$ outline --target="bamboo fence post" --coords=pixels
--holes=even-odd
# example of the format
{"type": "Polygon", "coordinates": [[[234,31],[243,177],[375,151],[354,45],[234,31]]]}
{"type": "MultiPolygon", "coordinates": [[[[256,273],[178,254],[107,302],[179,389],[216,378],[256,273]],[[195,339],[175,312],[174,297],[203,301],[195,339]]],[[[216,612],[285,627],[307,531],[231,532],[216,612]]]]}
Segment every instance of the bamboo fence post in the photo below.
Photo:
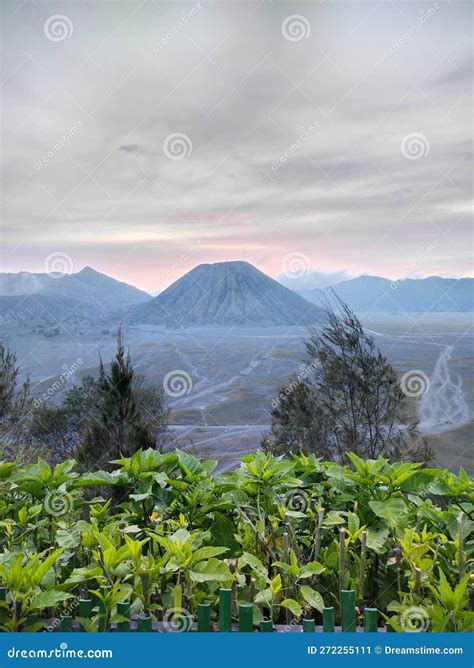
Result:
{"type": "Polygon", "coordinates": [[[239,604],[239,632],[253,632],[253,604],[239,604]]]}
{"type": "Polygon", "coordinates": [[[73,619],[71,615],[63,615],[62,617],[61,615],[60,631],[63,632],[72,632],[73,630],[73,624],[72,626],[73,619]]]}
{"type": "Polygon", "coordinates": [[[151,616],[147,616],[149,617],[139,617],[137,621],[137,631],[140,632],[151,632],[152,630],[152,621],[151,616]]]}
{"type": "Polygon", "coordinates": [[[377,632],[378,616],[378,610],[375,608],[364,608],[364,632],[377,632]]]}
{"type": "Polygon", "coordinates": [[[230,632],[232,629],[232,617],[231,613],[232,599],[232,589],[225,589],[221,588],[219,592],[219,632],[230,632]]]}
{"type": "Polygon", "coordinates": [[[335,632],[335,616],[334,607],[324,607],[322,612],[323,620],[323,632],[335,632]]]}
{"type": "Polygon", "coordinates": [[[302,622],[303,632],[314,632],[315,630],[315,620],[313,619],[303,619],[302,622]]]}
{"type": "Polygon", "coordinates": [[[260,622],[260,632],[273,632],[273,622],[270,618],[270,620],[264,620],[260,622]]]}
{"type": "Polygon", "coordinates": [[[211,604],[198,604],[197,621],[197,628],[198,632],[211,632],[211,604]]]}
{"type": "Polygon", "coordinates": [[[357,623],[356,613],[355,590],[341,590],[341,616],[342,620],[341,624],[343,632],[355,632],[357,623]]]}
{"type": "MultiPolygon", "coordinates": [[[[90,619],[92,611],[93,603],[91,599],[79,599],[78,604],[78,616],[85,619],[90,619]]],[[[81,631],[87,630],[80,624],[81,631]]]]}
{"type": "Polygon", "coordinates": [[[130,603],[126,601],[117,603],[117,613],[122,616],[128,618],[124,621],[117,622],[117,631],[122,632],[129,632],[131,627],[130,620],[130,603]]]}
{"type": "Polygon", "coordinates": [[[32,613],[27,616],[24,625],[25,629],[26,628],[38,622],[39,621],[39,617],[37,613],[32,613]]]}

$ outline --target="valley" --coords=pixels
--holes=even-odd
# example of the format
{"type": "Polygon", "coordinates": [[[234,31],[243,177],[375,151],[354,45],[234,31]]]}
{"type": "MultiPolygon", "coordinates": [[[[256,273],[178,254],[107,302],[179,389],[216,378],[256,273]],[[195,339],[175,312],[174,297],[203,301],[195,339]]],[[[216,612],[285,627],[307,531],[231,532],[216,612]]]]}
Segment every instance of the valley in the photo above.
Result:
{"type": "MultiPolygon", "coordinates": [[[[150,383],[161,386],[167,374],[184,377],[184,385],[170,386],[176,396],[169,396],[171,434],[180,446],[220,461],[219,470],[227,470],[243,454],[258,448],[262,435],[269,431],[272,400],[291,375],[304,368],[303,340],[307,332],[306,327],[192,327],[175,330],[153,325],[126,325],[123,332],[137,372],[150,383]]],[[[375,314],[360,317],[366,328],[373,332],[378,346],[387,354],[400,375],[413,370],[420,370],[431,380],[429,390],[422,398],[423,416],[431,415],[431,424],[423,417],[421,427],[436,455],[436,465],[457,469],[461,464],[470,471],[474,471],[473,440],[474,379],[472,318],[469,313],[399,315],[375,314]],[[432,376],[448,346],[450,357],[442,363],[444,378],[441,384],[432,376]],[[463,409],[456,415],[456,409],[460,400],[463,409]]],[[[65,330],[52,339],[28,335],[14,337],[0,331],[1,337],[16,352],[23,376],[30,374],[33,393],[36,397],[49,388],[64,370],[75,364],[78,370],[54,394],[51,401],[58,401],[76,377],[97,374],[99,355],[107,362],[115,351],[115,329],[89,326],[78,336],[65,330]]],[[[419,414],[420,402],[417,396],[409,400],[413,416],[419,414]]]]}

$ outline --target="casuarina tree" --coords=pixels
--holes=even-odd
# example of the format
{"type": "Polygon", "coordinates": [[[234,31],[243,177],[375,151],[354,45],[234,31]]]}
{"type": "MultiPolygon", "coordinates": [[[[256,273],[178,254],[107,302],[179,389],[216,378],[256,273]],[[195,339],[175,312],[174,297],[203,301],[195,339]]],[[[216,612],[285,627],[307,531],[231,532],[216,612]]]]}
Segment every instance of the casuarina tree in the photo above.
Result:
{"type": "Polygon", "coordinates": [[[407,422],[406,400],[396,372],[386,357],[378,348],[373,337],[364,328],[354,313],[340,299],[328,304],[328,322],[321,330],[309,329],[309,338],[305,341],[306,357],[304,369],[284,387],[273,402],[271,435],[264,440],[264,446],[280,454],[291,451],[314,452],[320,456],[342,462],[348,462],[347,453],[351,451],[364,458],[375,458],[381,455],[400,455],[412,437],[414,425],[407,422]]]}

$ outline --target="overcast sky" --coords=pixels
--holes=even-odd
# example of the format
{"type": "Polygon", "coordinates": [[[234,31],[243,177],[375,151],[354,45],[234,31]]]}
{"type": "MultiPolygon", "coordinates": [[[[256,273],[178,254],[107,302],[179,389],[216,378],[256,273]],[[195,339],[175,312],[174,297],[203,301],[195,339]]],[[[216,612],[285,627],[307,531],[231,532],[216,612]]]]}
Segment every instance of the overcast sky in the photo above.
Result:
{"type": "Polygon", "coordinates": [[[243,258],[274,277],[284,273],[334,272],[338,275],[377,274],[392,278],[438,274],[446,276],[472,275],[471,199],[472,67],[471,3],[458,2],[317,2],[305,3],[249,2],[179,3],[111,1],[28,2],[3,0],[2,131],[4,271],[52,269],[56,256],[74,272],[87,265],[153,292],[161,289],[199,263],[243,258]]]}

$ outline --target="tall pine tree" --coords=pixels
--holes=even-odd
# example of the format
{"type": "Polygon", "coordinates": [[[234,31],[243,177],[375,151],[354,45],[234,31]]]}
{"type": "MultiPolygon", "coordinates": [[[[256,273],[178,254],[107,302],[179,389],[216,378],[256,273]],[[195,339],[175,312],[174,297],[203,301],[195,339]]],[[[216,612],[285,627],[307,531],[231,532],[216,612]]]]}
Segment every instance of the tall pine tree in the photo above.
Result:
{"type": "Polygon", "coordinates": [[[119,328],[117,335],[117,350],[108,373],[101,358],[97,383],[97,402],[96,415],[90,425],[78,454],[77,459],[84,468],[90,467],[108,469],[110,461],[116,459],[121,455],[130,456],[140,448],[154,447],[155,441],[138,407],[134,382],[134,372],[130,355],[125,353],[122,328],[119,328]]]}

